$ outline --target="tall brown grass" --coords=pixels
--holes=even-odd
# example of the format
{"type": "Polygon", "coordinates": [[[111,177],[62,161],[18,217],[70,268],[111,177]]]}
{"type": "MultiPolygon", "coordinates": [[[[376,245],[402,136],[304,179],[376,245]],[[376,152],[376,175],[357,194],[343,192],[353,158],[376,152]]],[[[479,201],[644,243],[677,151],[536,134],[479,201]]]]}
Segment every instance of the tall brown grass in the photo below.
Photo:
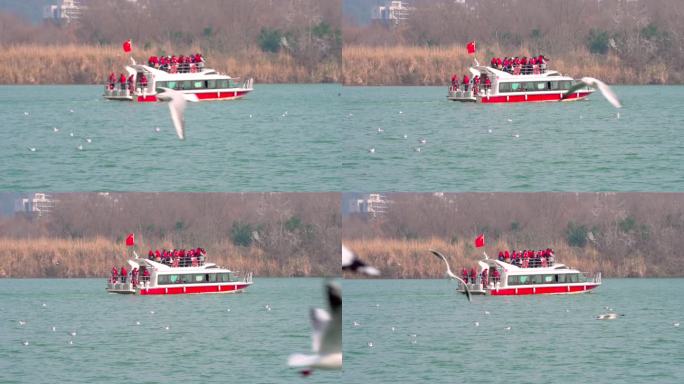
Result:
{"type": "MultiPolygon", "coordinates": [[[[477,260],[481,259],[483,252],[475,249],[470,241],[466,242],[462,240],[452,243],[447,242],[442,239],[434,237],[417,240],[401,240],[386,238],[377,238],[353,240],[344,240],[345,244],[362,259],[381,270],[384,278],[438,278],[444,276],[445,270],[444,263],[430,253],[429,249],[436,249],[448,257],[452,269],[456,274],[463,267],[474,267],[477,260]]],[[[646,263],[643,256],[630,257],[617,263],[601,256],[595,249],[570,247],[566,244],[561,242],[549,244],[554,250],[557,261],[586,272],[602,272],[603,277],[643,277],[646,273],[646,263]]],[[[492,257],[497,257],[499,250],[512,249],[511,244],[503,239],[491,244],[483,249],[492,257]]]]}
{"type": "MultiPolygon", "coordinates": [[[[357,45],[345,45],[342,55],[343,59],[342,80],[345,85],[447,85],[453,73],[462,76],[473,61],[473,57],[468,55],[464,46],[434,47],[404,46],[381,47],[357,45]]],[[[611,54],[604,56],[590,54],[585,48],[579,48],[560,56],[550,58],[549,67],[574,77],[590,76],[599,78],[609,83],[630,84],[661,84],[683,81],[682,75],[669,72],[665,64],[655,63],[642,69],[635,68],[611,54]]],[[[476,56],[482,64],[488,64],[492,56],[529,55],[538,54],[523,46],[518,52],[505,52],[500,46],[480,47],[476,56]]]]}
{"type": "MultiPolygon", "coordinates": [[[[121,47],[86,45],[38,45],[24,44],[1,47],[4,55],[0,55],[0,84],[103,84],[112,71],[118,74],[128,62],[127,56],[122,52],[121,47]]],[[[340,81],[340,70],[338,62],[321,62],[313,69],[308,69],[286,53],[273,54],[265,53],[255,48],[251,48],[243,51],[227,52],[204,52],[209,67],[231,75],[243,78],[253,77],[256,82],[269,83],[301,83],[336,82],[340,81]]],[[[158,53],[155,51],[136,50],[133,56],[139,62],[145,62],[150,55],[158,53]]],[[[176,54],[190,53],[180,51],[176,54]]]]}
{"type": "MultiPolygon", "coordinates": [[[[101,237],[77,240],[41,237],[33,239],[0,238],[0,277],[14,278],[35,277],[53,277],[66,278],[89,277],[106,277],[113,266],[122,267],[130,256],[129,251],[121,242],[117,243],[101,237]]],[[[258,247],[239,247],[225,241],[207,247],[208,253],[206,260],[239,272],[252,272],[257,276],[318,276],[328,274],[313,263],[308,255],[300,254],[281,261],[276,255],[270,255],[258,247]]],[[[174,244],[166,243],[162,245],[168,249],[174,248],[174,244]]],[[[137,249],[147,249],[144,243],[137,249]]],[[[139,250],[140,257],[146,256],[139,250]]]]}

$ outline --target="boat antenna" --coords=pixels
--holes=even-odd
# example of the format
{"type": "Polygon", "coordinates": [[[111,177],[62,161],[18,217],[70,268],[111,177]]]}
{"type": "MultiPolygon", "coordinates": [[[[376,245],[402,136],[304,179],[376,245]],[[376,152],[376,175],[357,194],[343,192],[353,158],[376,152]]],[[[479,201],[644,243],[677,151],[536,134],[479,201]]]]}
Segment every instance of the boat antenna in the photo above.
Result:
{"type": "Polygon", "coordinates": [[[488,254],[487,256],[486,252],[483,251],[483,253],[485,260],[489,259],[488,254]]]}

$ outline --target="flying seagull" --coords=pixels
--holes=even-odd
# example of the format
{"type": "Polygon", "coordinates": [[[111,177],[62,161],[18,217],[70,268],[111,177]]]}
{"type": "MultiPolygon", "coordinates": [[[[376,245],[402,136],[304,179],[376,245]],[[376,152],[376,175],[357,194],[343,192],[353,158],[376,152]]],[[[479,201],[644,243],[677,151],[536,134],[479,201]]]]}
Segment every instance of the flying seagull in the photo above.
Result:
{"type": "Polygon", "coordinates": [[[316,369],[338,370],[342,368],[342,346],[341,348],[342,334],[341,324],[342,318],[342,305],[341,288],[338,284],[331,282],[327,282],[326,288],[330,310],[329,312],[319,308],[311,308],[310,315],[313,330],[312,335],[312,350],[313,354],[308,355],[302,354],[291,354],[288,360],[288,366],[303,368],[301,372],[304,376],[311,373],[311,369],[316,369]]]}
{"type": "Polygon", "coordinates": [[[187,101],[196,102],[198,101],[197,96],[185,94],[168,88],[160,87],[164,92],[157,95],[157,98],[162,101],[168,101],[169,108],[172,121],[179,139],[184,140],[185,138],[185,129],[184,112],[186,107],[187,101]]]}
{"type": "Polygon", "coordinates": [[[472,301],[470,290],[469,290],[467,285],[464,280],[463,280],[452,272],[450,268],[449,264],[445,256],[439,252],[435,250],[430,250],[431,253],[439,258],[443,260],[446,265],[446,272],[448,276],[460,282],[464,287],[465,292],[467,297],[469,301],[472,301]]]}
{"type": "Polygon", "coordinates": [[[587,86],[593,88],[597,88],[608,102],[616,108],[621,108],[621,104],[614,92],[610,88],[610,87],[603,82],[595,78],[589,77],[582,77],[578,83],[573,86],[562,96],[561,100],[564,100],[577,91],[582,88],[587,86]]]}
{"type": "Polygon", "coordinates": [[[368,265],[357,257],[353,252],[343,245],[342,246],[342,269],[351,271],[361,273],[372,276],[380,276],[380,271],[376,268],[368,265]]]}

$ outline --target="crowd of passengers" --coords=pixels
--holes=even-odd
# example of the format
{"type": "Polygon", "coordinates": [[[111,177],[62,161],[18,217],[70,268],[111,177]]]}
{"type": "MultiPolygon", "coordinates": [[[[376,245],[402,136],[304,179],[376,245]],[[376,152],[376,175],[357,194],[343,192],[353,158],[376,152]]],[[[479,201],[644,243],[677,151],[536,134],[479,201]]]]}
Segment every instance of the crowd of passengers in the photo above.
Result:
{"type": "MultiPolygon", "coordinates": [[[[123,91],[127,89],[132,93],[134,92],[136,85],[136,77],[133,73],[127,78],[122,72],[118,78],[118,83],[121,90],[123,91]]],[[[113,91],[116,87],[117,82],[117,78],[114,72],[111,72],[108,79],[108,88],[113,91]]],[[[148,85],[148,80],[143,72],[137,80],[137,85],[145,89],[148,85]]]]}
{"type": "Polygon", "coordinates": [[[530,250],[517,251],[513,250],[509,252],[508,250],[499,252],[498,259],[501,261],[515,265],[522,268],[527,268],[550,267],[554,265],[554,251],[550,248],[536,251],[530,250]]]}
{"type": "MultiPolygon", "coordinates": [[[[466,284],[476,284],[478,275],[475,268],[471,268],[469,273],[467,268],[463,267],[461,272],[461,276],[463,280],[466,284]]],[[[487,286],[489,283],[489,274],[488,269],[484,269],[480,275],[481,281],[484,286],[487,286]]],[[[498,269],[494,268],[491,275],[491,282],[494,284],[500,282],[500,274],[498,269]]]]}
{"type": "Polygon", "coordinates": [[[463,76],[461,85],[459,82],[459,77],[454,73],[451,78],[451,91],[461,90],[466,92],[471,88],[475,94],[479,94],[481,88],[487,91],[491,89],[491,81],[487,74],[483,74],[481,78],[478,74],[471,80],[467,74],[463,76]]]}
{"type": "MultiPolygon", "coordinates": [[[[505,250],[499,252],[498,257],[500,261],[515,265],[522,268],[542,268],[554,266],[554,251],[550,248],[547,249],[535,251],[534,250],[512,251],[505,250]]],[[[465,266],[461,271],[461,277],[466,284],[474,284],[478,283],[478,276],[485,287],[490,283],[489,277],[494,285],[500,281],[500,273],[497,268],[493,268],[490,277],[488,269],[484,269],[479,276],[474,267],[468,270],[465,266]]]]}
{"type": "Polygon", "coordinates": [[[171,73],[192,73],[203,70],[205,61],[203,57],[199,52],[194,55],[181,55],[177,56],[173,55],[167,56],[150,56],[148,60],[148,66],[171,73]]]}
{"type": "Polygon", "coordinates": [[[499,57],[493,57],[490,62],[490,67],[497,69],[516,75],[542,74],[546,72],[548,59],[542,54],[538,55],[539,56],[529,58],[525,56],[519,57],[504,57],[503,59],[499,57]]]}
{"type": "MultiPolygon", "coordinates": [[[[129,277],[129,273],[125,267],[126,266],[122,266],[119,271],[116,266],[113,266],[111,273],[110,282],[115,283],[119,282],[122,283],[126,283],[129,277]]],[[[136,266],[130,273],[130,281],[134,287],[140,284],[140,271],[136,266]]],[[[149,281],[150,277],[149,270],[142,266],[142,281],[145,282],[149,281]]]]}
{"type": "Polygon", "coordinates": [[[204,265],[206,251],[202,248],[198,247],[198,248],[188,250],[182,249],[178,249],[168,250],[164,249],[155,251],[149,250],[148,255],[148,259],[173,267],[195,267],[204,265]]]}

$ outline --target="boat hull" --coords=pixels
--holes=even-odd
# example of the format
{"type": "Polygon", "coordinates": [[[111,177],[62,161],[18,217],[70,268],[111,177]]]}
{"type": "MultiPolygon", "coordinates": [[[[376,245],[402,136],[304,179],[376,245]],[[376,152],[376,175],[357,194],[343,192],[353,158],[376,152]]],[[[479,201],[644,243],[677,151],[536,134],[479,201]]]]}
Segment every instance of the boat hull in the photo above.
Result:
{"type": "MultiPolygon", "coordinates": [[[[600,286],[600,284],[592,283],[582,283],[584,284],[565,285],[561,286],[555,285],[523,286],[499,288],[471,289],[471,294],[481,294],[495,296],[506,296],[529,295],[548,295],[571,294],[587,293],[600,286]]],[[[460,292],[465,293],[461,288],[460,292]]]]}
{"type": "Polygon", "coordinates": [[[593,92],[589,91],[583,91],[571,94],[565,99],[561,98],[565,93],[524,94],[499,95],[485,96],[465,96],[461,97],[455,96],[447,96],[448,100],[464,102],[475,102],[485,104],[516,103],[530,103],[547,102],[570,101],[582,100],[589,96],[593,92]]]}
{"type": "Polygon", "coordinates": [[[106,289],[108,293],[125,294],[150,295],[167,295],[190,294],[234,293],[238,293],[243,291],[249,287],[252,283],[240,282],[235,283],[204,285],[192,285],[160,287],[152,287],[148,288],[142,287],[134,287],[128,283],[122,283],[108,284],[106,289]]]}

